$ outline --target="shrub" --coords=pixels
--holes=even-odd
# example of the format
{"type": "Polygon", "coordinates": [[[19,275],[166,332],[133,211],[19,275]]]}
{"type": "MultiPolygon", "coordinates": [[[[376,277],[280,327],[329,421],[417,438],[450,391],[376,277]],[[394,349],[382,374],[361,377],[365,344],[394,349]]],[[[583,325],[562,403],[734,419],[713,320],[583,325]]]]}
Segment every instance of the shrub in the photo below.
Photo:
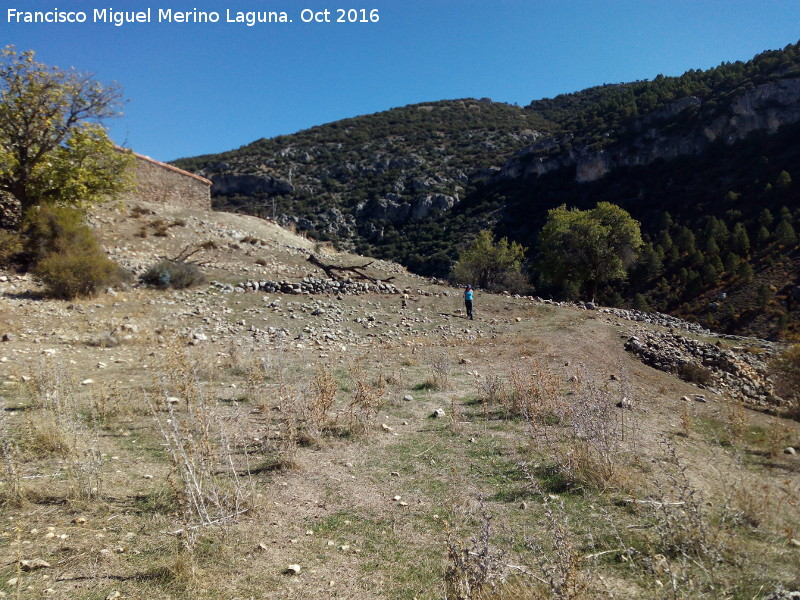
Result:
{"type": "Polygon", "coordinates": [[[119,266],[109,260],[101,251],[84,253],[50,254],[36,265],[34,272],[43,282],[47,288],[48,295],[53,297],[67,300],[82,297],[96,295],[102,288],[119,283],[121,275],[119,266]]]}
{"type": "Polygon", "coordinates": [[[713,374],[707,367],[693,363],[686,363],[680,367],[678,373],[679,377],[685,381],[701,385],[708,385],[713,380],[713,374]]]}
{"type": "Polygon", "coordinates": [[[16,232],[0,229],[0,265],[4,265],[9,263],[23,250],[22,238],[16,232]]]}
{"type": "Polygon", "coordinates": [[[141,276],[141,282],[163,289],[173,288],[174,289],[185,289],[205,282],[205,276],[196,264],[178,260],[165,259],[152,266],[141,276]]]}
{"type": "Polygon", "coordinates": [[[770,366],[776,381],[776,392],[785,398],[787,405],[788,416],[800,420],[800,344],[795,344],[784,351],[775,359],[771,361],[770,366]]]}
{"type": "Polygon", "coordinates": [[[33,271],[45,284],[48,294],[56,298],[67,299],[95,295],[101,288],[119,283],[122,273],[120,268],[105,255],[92,231],[83,221],[83,213],[75,208],[45,204],[26,212],[23,229],[26,257],[34,267],[33,271]]]}

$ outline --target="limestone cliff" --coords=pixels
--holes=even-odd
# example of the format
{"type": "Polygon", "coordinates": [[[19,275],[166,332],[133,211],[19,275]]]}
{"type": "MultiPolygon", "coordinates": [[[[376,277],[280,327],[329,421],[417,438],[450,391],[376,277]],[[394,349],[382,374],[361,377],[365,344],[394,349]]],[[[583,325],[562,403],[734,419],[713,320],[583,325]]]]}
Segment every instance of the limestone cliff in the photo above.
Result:
{"type": "Polygon", "coordinates": [[[545,174],[566,167],[575,168],[575,177],[578,182],[596,181],[616,167],[648,165],[659,159],[668,160],[687,155],[697,155],[716,142],[722,142],[729,145],[745,138],[754,131],[776,132],[781,125],[800,122],[800,78],[791,78],[771,82],[745,90],[722,107],[707,107],[704,102],[693,96],[680,99],[632,123],[629,128],[634,135],[632,141],[612,144],[597,150],[585,145],[572,145],[572,136],[549,138],[524,148],[503,165],[495,177],[499,179],[517,179],[545,174]],[[675,134],[670,133],[676,122],[688,111],[711,118],[696,119],[691,128],[675,134]]]}

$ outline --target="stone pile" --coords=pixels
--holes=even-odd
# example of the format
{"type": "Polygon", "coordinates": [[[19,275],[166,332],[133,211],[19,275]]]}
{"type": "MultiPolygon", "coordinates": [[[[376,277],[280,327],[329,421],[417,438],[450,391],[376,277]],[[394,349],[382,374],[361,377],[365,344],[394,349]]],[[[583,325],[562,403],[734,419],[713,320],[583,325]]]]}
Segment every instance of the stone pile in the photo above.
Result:
{"type": "Polygon", "coordinates": [[[211,284],[224,293],[258,291],[268,293],[297,294],[322,294],[345,295],[358,295],[370,293],[385,294],[397,294],[401,292],[392,284],[387,282],[356,281],[350,278],[340,281],[332,279],[326,279],[311,277],[305,277],[296,283],[286,280],[277,281],[255,280],[249,280],[237,285],[226,284],[215,281],[211,284]]]}
{"type": "Polygon", "coordinates": [[[656,312],[646,312],[634,310],[613,308],[600,308],[599,312],[610,314],[627,320],[646,323],[652,325],[656,325],[674,329],[682,330],[701,335],[711,335],[710,331],[700,325],[686,321],[670,315],[656,312]]]}
{"type": "Polygon", "coordinates": [[[648,331],[643,329],[629,338],[625,345],[625,349],[635,354],[646,364],[660,370],[678,375],[686,372],[687,366],[701,367],[707,369],[710,380],[705,387],[714,392],[723,393],[737,399],[761,406],[777,405],[782,401],[775,395],[767,374],[766,359],[772,354],[769,350],[756,354],[743,347],[723,348],[717,345],[682,336],[673,332],[648,331]]]}

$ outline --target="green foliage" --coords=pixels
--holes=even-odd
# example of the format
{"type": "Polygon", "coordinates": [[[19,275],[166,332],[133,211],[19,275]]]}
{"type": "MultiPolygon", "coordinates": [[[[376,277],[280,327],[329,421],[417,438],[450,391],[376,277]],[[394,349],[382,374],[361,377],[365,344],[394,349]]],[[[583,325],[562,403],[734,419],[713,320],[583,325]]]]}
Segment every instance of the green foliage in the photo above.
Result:
{"type": "Polygon", "coordinates": [[[504,289],[515,292],[524,291],[527,286],[527,280],[522,273],[522,267],[527,249],[515,242],[510,242],[505,237],[496,242],[491,232],[483,229],[476,237],[471,244],[463,253],[451,272],[450,278],[454,283],[463,284],[469,283],[481,288],[493,291],[504,289]]]}
{"type": "Polygon", "coordinates": [[[782,170],[778,175],[776,180],[775,187],[780,190],[786,189],[790,187],[792,183],[792,180],[790,175],[786,170],[782,170]]]}
{"type": "Polygon", "coordinates": [[[633,297],[631,304],[632,309],[646,312],[651,310],[644,295],[640,293],[636,293],[633,297]]]}
{"type": "Polygon", "coordinates": [[[744,256],[748,254],[750,249],[750,241],[746,230],[743,224],[740,222],[734,226],[731,242],[731,250],[735,253],[744,256]]]}
{"type": "Polygon", "coordinates": [[[788,219],[784,218],[777,224],[775,231],[775,241],[779,244],[786,246],[794,246],[797,242],[797,237],[794,229],[791,223],[788,219]]]}
{"type": "Polygon", "coordinates": [[[788,401],[788,408],[791,416],[796,419],[800,419],[800,344],[795,344],[786,349],[775,359],[770,364],[771,369],[777,380],[777,392],[788,401]]]}
{"type": "Polygon", "coordinates": [[[8,265],[16,256],[20,254],[23,248],[23,241],[21,237],[18,233],[4,229],[0,229],[0,265],[8,265]]]}
{"type": "Polygon", "coordinates": [[[163,289],[183,289],[199,285],[205,282],[205,277],[203,273],[196,264],[182,260],[175,260],[165,259],[150,267],[141,277],[141,282],[163,289]]]}
{"type": "Polygon", "coordinates": [[[627,278],[627,269],[633,265],[642,242],[640,226],[626,211],[610,203],[601,202],[592,210],[567,209],[565,205],[549,211],[547,221],[539,236],[540,270],[547,278],[562,285],[567,282],[575,282],[585,286],[588,297],[594,300],[598,284],[627,278]]]}
{"type": "Polygon", "coordinates": [[[45,285],[49,296],[62,299],[70,299],[96,295],[102,288],[117,284],[122,276],[119,266],[107,258],[89,227],[84,224],[81,211],[70,207],[43,204],[28,210],[24,219],[25,250],[28,258],[34,266],[33,272],[45,285]]]}
{"type": "Polygon", "coordinates": [[[133,156],[116,148],[99,122],[118,113],[120,94],[117,85],[104,86],[85,75],[36,62],[33,51],[18,53],[9,45],[0,54],[0,190],[8,193],[19,202],[23,215],[31,207],[44,202],[59,202],[77,205],[86,205],[120,193],[129,184],[127,173],[133,156]]]}

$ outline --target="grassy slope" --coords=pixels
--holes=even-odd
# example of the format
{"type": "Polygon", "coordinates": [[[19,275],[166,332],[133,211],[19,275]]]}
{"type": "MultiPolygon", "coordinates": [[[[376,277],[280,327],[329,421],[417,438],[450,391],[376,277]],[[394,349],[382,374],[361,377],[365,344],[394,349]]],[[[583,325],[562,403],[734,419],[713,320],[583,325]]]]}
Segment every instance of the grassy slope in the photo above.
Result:
{"type": "MultiPolygon", "coordinates": [[[[411,289],[410,309],[402,309],[398,297],[282,298],[283,309],[267,306],[261,295],[133,290],[84,302],[78,307],[11,294],[2,299],[2,323],[14,339],[2,345],[4,380],[1,390],[3,440],[15,440],[4,456],[2,524],[0,550],[0,590],[11,597],[105,598],[117,591],[129,598],[442,598],[449,551],[471,548],[491,514],[489,565],[514,564],[542,577],[539,560],[590,589],[573,596],[647,598],[669,597],[671,572],[679,597],[710,598],[706,569],[733,598],[752,598],[777,584],[799,588],[800,554],[789,542],[800,530],[795,506],[800,497],[797,457],[781,454],[784,445],[800,446],[798,424],[747,410],[710,394],[708,403],[681,402],[697,388],[634,361],[621,347],[635,325],[603,314],[478,293],[474,323],[462,319],[459,293],[398,272],[398,283],[411,289]],[[188,441],[184,427],[195,427],[195,440],[211,444],[189,451],[207,478],[205,492],[240,493],[240,518],[180,535],[169,534],[197,522],[198,516],[176,501],[182,488],[157,423],[169,429],[168,417],[178,424],[179,440],[188,441]],[[527,419],[508,414],[514,397],[485,403],[494,376],[530,399],[527,419]],[[97,347],[92,343],[114,327],[132,335],[116,347],[97,347]],[[17,559],[45,559],[51,567],[24,573],[15,568],[17,559]],[[339,340],[316,343],[307,328],[334,330],[339,340]],[[252,333],[251,329],[286,328],[287,339],[252,333]],[[205,332],[209,339],[196,346],[185,345],[192,332],[205,332]],[[325,301],[326,314],[314,316],[302,307],[325,301]],[[164,396],[181,397],[172,415],[165,413],[164,396]],[[633,412],[613,407],[622,396],[635,400],[633,412]],[[335,405],[323,411],[325,390],[335,390],[335,405]],[[372,410],[373,392],[383,385],[380,407],[372,410]],[[240,473],[238,486],[229,475],[228,458],[240,473]],[[653,501],[686,502],[660,510],[653,501]],[[302,566],[297,576],[283,572],[290,563],[302,566]],[[444,408],[445,419],[428,418],[435,408],[444,408]],[[25,493],[21,502],[12,488],[19,483],[25,493]],[[218,445],[224,433],[231,451],[218,445]],[[701,511],[682,515],[681,506],[701,511]],[[590,425],[605,424],[606,434],[590,425]]],[[[113,243],[144,260],[172,252],[187,239],[216,238],[220,246],[212,257],[214,277],[234,281],[249,277],[297,278],[305,274],[303,239],[271,236],[260,222],[232,216],[161,210],[159,217],[184,220],[166,238],[134,237],[148,217],[109,213],[97,219],[119,232],[113,243]],[[265,247],[239,243],[246,234],[264,239],[265,247]]],[[[534,580],[522,577],[506,585],[529,589],[513,597],[533,598],[534,580]]]]}

